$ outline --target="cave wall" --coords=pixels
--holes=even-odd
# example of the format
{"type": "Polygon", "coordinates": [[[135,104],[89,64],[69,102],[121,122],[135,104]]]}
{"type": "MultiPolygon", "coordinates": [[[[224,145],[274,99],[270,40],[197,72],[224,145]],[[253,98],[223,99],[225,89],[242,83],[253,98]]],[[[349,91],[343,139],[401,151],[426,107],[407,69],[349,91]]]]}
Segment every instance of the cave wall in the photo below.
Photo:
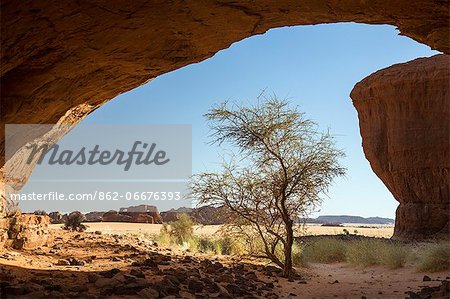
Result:
{"type": "Polygon", "coordinates": [[[74,124],[99,106],[121,93],[142,85],[157,76],[187,65],[206,59],[235,42],[250,36],[263,33],[269,29],[283,26],[343,22],[355,22],[371,24],[390,24],[398,27],[401,33],[445,53],[450,53],[449,10],[448,1],[436,0],[400,1],[380,0],[363,1],[349,0],[320,0],[316,1],[296,0],[226,1],[222,0],[174,1],[147,1],[143,0],[127,1],[105,0],[53,1],[32,1],[2,0],[1,5],[1,45],[0,90],[1,94],[0,167],[4,164],[4,125],[8,123],[57,123],[74,107],[84,106],[90,108],[80,113],[74,124]]]}
{"type": "MultiPolygon", "coordinates": [[[[1,123],[55,123],[72,107],[85,103],[95,108],[119,94],[140,86],[152,78],[189,64],[204,60],[232,43],[275,27],[340,22],[356,22],[372,24],[391,24],[397,26],[402,34],[446,53],[450,52],[448,22],[449,10],[448,1],[406,1],[376,0],[366,1],[344,0],[311,0],[213,1],[154,1],[142,0],[126,1],[104,0],[50,1],[2,0],[1,4],[1,80],[1,123]]],[[[3,150],[4,131],[0,130],[0,149],[3,150]]],[[[4,163],[3,154],[0,153],[0,166],[4,163]]]]}

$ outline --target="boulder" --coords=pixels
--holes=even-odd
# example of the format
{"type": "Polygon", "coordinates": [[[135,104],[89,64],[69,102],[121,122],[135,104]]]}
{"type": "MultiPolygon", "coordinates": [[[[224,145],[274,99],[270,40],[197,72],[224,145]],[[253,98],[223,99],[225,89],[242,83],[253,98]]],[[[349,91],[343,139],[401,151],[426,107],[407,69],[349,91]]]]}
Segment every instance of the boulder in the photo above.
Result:
{"type": "Polygon", "coordinates": [[[376,72],[358,83],[350,94],[358,114],[364,152],[374,172],[383,182],[399,203],[396,213],[394,237],[398,239],[419,239],[442,236],[449,236],[450,204],[449,182],[450,156],[449,148],[450,98],[449,78],[450,68],[450,56],[442,54],[427,58],[420,58],[406,63],[398,64],[376,72]]]}
{"type": "Polygon", "coordinates": [[[48,225],[50,224],[50,217],[43,215],[22,214],[14,217],[10,220],[10,226],[8,232],[8,236],[12,243],[12,247],[15,249],[34,249],[38,247],[42,246],[51,240],[51,235],[48,229],[48,225]]]}

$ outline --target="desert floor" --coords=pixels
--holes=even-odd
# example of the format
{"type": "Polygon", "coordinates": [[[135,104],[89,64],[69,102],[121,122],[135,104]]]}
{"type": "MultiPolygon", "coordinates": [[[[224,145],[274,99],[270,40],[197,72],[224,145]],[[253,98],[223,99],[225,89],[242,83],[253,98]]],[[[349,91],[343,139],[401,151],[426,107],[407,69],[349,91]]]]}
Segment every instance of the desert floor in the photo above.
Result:
{"type": "Polygon", "coordinates": [[[72,298],[157,298],[158,294],[170,295],[176,291],[183,298],[406,298],[410,291],[417,292],[425,286],[438,286],[441,279],[446,279],[450,273],[421,273],[410,267],[394,270],[379,266],[362,269],[344,264],[313,264],[307,268],[297,268],[299,275],[293,282],[282,278],[262,260],[241,260],[235,257],[206,255],[161,248],[132,228],[140,227],[139,232],[154,233],[159,231],[159,226],[117,223],[90,224],[90,231],[101,230],[102,234],[91,232],[78,233],[68,232],[53,226],[54,239],[49,245],[33,251],[21,251],[9,250],[0,254],[0,298],[64,298],[68,294],[72,298]],[[432,280],[423,282],[424,275],[428,275],[432,280]]]}
{"type": "MultiPolygon", "coordinates": [[[[305,235],[334,235],[343,233],[343,229],[347,229],[350,233],[354,233],[356,229],[358,234],[370,237],[381,237],[390,238],[393,234],[394,226],[378,225],[373,225],[360,227],[364,225],[346,225],[343,227],[332,227],[316,225],[305,225],[305,235]]],[[[117,234],[137,233],[158,234],[162,226],[161,224],[124,223],[112,222],[91,222],[86,224],[88,227],[87,232],[91,232],[100,231],[104,233],[117,234]]],[[[198,235],[204,235],[208,236],[213,235],[222,227],[219,225],[206,225],[204,226],[195,226],[194,233],[198,235]]],[[[54,229],[60,228],[63,225],[54,224],[49,226],[54,229]]]]}

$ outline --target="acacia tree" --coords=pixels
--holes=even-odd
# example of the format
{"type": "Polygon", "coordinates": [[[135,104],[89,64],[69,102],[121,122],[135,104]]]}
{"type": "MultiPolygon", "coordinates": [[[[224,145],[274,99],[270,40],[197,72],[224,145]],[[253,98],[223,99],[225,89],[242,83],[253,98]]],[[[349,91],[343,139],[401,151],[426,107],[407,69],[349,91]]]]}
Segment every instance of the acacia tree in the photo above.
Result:
{"type": "Polygon", "coordinates": [[[320,204],[322,195],[326,192],[335,177],[344,175],[345,169],[341,167],[338,160],[344,155],[342,151],[336,148],[334,140],[328,131],[323,133],[319,132],[316,124],[310,120],[296,107],[291,107],[287,101],[276,98],[259,98],[255,105],[246,106],[225,102],[212,108],[205,116],[210,123],[212,142],[221,145],[226,142],[236,150],[229,161],[225,161],[221,172],[207,172],[198,174],[193,177],[192,192],[199,204],[225,207],[228,212],[226,226],[242,236],[252,237],[257,236],[263,245],[260,255],[268,258],[281,268],[285,277],[291,278],[293,274],[292,249],[294,241],[294,225],[299,218],[306,215],[320,204]],[[282,255],[278,254],[281,247],[282,255]]]}

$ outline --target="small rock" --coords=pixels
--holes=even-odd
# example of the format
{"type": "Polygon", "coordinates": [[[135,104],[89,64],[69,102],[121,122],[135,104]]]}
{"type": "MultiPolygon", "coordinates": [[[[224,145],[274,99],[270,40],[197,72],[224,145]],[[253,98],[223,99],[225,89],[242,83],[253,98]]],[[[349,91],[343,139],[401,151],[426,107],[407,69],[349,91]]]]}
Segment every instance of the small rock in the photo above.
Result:
{"type": "Polygon", "coordinates": [[[247,279],[256,281],[257,279],[258,281],[258,278],[255,272],[250,272],[246,274],[245,277],[247,279]]]}
{"type": "Polygon", "coordinates": [[[77,292],[77,293],[81,292],[85,292],[88,291],[88,287],[84,284],[79,284],[81,285],[76,285],[70,288],[69,287],[69,291],[73,292],[77,292]]]}
{"type": "Polygon", "coordinates": [[[197,279],[198,278],[193,277],[188,280],[188,289],[191,291],[196,292],[200,292],[202,291],[204,287],[204,283],[197,279]]]}
{"type": "Polygon", "coordinates": [[[88,282],[93,283],[94,283],[98,280],[100,276],[94,273],[89,273],[87,277],[88,278],[88,282]]]}
{"type": "Polygon", "coordinates": [[[123,275],[123,276],[127,283],[137,282],[136,281],[137,277],[132,275],[126,274],[123,275]]]}
{"type": "Polygon", "coordinates": [[[22,286],[6,286],[4,289],[5,295],[10,295],[19,296],[24,295],[30,292],[26,287],[22,286]]]}
{"type": "Polygon", "coordinates": [[[115,284],[117,284],[117,280],[115,279],[103,278],[99,278],[95,283],[95,287],[98,288],[105,288],[114,287],[115,284]]]}
{"type": "Polygon", "coordinates": [[[426,281],[431,281],[431,278],[429,276],[425,275],[423,278],[424,283],[426,281]]]}
{"type": "Polygon", "coordinates": [[[71,257],[69,258],[68,259],[68,260],[71,266],[84,266],[86,263],[84,261],[71,257]]]}
{"type": "Polygon", "coordinates": [[[145,278],[145,275],[143,271],[135,269],[132,269],[130,272],[130,274],[136,277],[141,278],[145,278]]]}
{"type": "Polygon", "coordinates": [[[159,292],[151,288],[146,288],[141,290],[137,293],[137,294],[143,298],[148,299],[154,299],[159,298],[159,292]]]}
{"type": "Polygon", "coordinates": [[[70,266],[70,262],[68,260],[62,259],[60,261],[59,259],[56,265],[59,266],[70,266]]]}
{"type": "Polygon", "coordinates": [[[116,268],[106,271],[103,271],[99,272],[100,275],[106,278],[111,278],[113,277],[120,272],[120,270],[116,268]]]}
{"type": "Polygon", "coordinates": [[[233,283],[234,281],[234,279],[232,275],[230,274],[221,274],[223,275],[219,275],[215,280],[216,282],[223,283],[233,283]]]}

